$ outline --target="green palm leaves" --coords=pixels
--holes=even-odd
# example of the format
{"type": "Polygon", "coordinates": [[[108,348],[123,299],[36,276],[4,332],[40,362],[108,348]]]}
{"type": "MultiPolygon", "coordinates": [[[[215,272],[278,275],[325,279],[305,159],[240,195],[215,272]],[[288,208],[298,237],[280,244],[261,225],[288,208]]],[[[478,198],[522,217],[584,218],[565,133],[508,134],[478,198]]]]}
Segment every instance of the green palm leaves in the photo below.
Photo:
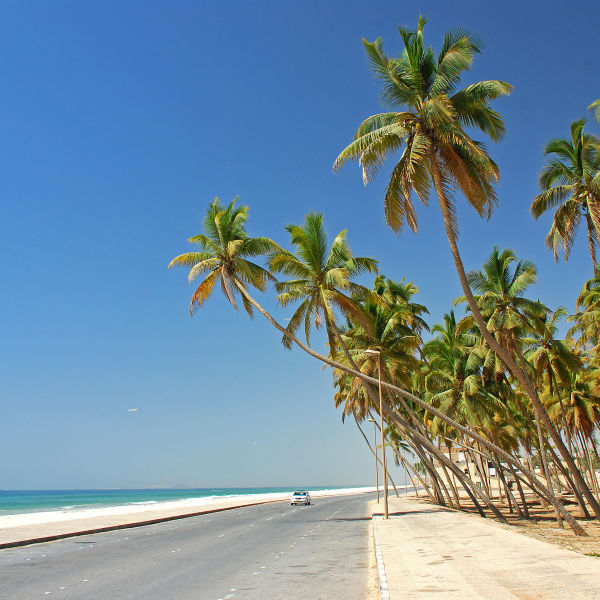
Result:
{"type": "Polygon", "coordinates": [[[592,352],[596,352],[600,346],[600,270],[596,269],[594,277],[586,281],[577,299],[577,306],[578,310],[575,315],[570,316],[568,320],[575,323],[569,331],[569,335],[579,334],[579,338],[575,346],[582,350],[590,348],[592,352]]]}
{"type": "MultiPolygon", "coordinates": [[[[279,303],[283,306],[296,302],[300,304],[290,319],[287,330],[294,334],[302,325],[308,343],[312,325],[319,329],[324,322],[328,334],[330,345],[334,354],[336,346],[336,330],[334,309],[338,309],[343,315],[353,315],[360,318],[360,310],[357,300],[370,294],[370,290],[352,280],[362,273],[377,271],[377,261],[369,258],[353,256],[346,241],[346,231],[339,232],[329,248],[321,214],[310,213],[306,217],[303,225],[288,225],[286,229],[290,236],[295,253],[280,249],[273,251],[269,258],[269,267],[273,273],[282,273],[293,278],[286,281],[276,283],[279,303]]],[[[290,339],[284,335],[282,342],[286,348],[291,348],[290,339]]]]}
{"type": "MultiPolygon", "coordinates": [[[[249,259],[275,250],[277,246],[272,240],[262,237],[249,237],[244,229],[248,214],[248,206],[235,206],[236,198],[224,208],[216,197],[203,220],[204,233],[191,237],[188,242],[200,245],[201,250],[197,252],[189,252],[175,257],[168,267],[182,266],[191,268],[187,279],[191,282],[203,275],[204,277],[194,293],[190,303],[190,315],[194,314],[211,294],[216,283],[220,281],[222,291],[235,309],[237,309],[236,297],[237,293],[236,279],[255,287],[261,291],[265,289],[267,281],[274,279],[270,272],[249,259]]],[[[242,295],[243,305],[249,315],[253,315],[252,307],[242,295]]]]}
{"type": "MultiPolygon", "coordinates": [[[[457,91],[462,73],[471,68],[475,54],[480,51],[480,44],[472,34],[461,29],[446,33],[442,47],[436,58],[432,49],[425,46],[423,32],[426,20],[420,16],[416,31],[400,28],[404,49],[400,57],[388,57],[383,51],[381,38],[372,43],[363,41],[373,74],[382,84],[382,100],[385,105],[399,107],[401,111],[382,113],[369,117],[359,126],[352,142],[340,154],[334,164],[334,170],[339,170],[347,160],[358,160],[362,168],[365,185],[372,179],[388,157],[400,150],[401,155],[392,172],[385,194],[384,207],[387,223],[397,233],[406,223],[416,233],[417,219],[411,196],[413,190],[423,203],[427,204],[431,185],[439,175],[438,193],[453,213],[451,190],[456,187],[462,191],[470,204],[483,216],[489,216],[496,202],[493,183],[498,178],[498,169],[481,144],[471,139],[464,127],[475,127],[495,141],[504,136],[504,124],[499,114],[490,108],[489,101],[510,93],[511,85],[497,80],[481,81],[457,91]]],[[[452,227],[455,232],[457,227],[454,221],[452,227]]]]}
{"type": "Polygon", "coordinates": [[[600,122],[600,98],[590,104],[588,108],[593,114],[596,121],[600,122]]]}
{"type": "Polygon", "coordinates": [[[556,260],[560,246],[564,248],[564,259],[568,259],[580,222],[585,220],[588,236],[589,249],[593,264],[596,265],[596,252],[600,227],[600,139],[584,132],[585,120],[578,120],[571,124],[570,139],[554,139],[545,146],[544,153],[548,159],[539,176],[539,182],[542,192],[535,197],[531,205],[531,212],[536,219],[546,212],[555,209],[551,228],[546,240],[546,245],[553,250],[556,260]]]}
{"type": "MultiPolygon", "coordinates": [[[[518,259],[512,250],[508,249],[501,252],[496,246],[491,255],[483,266],[483,270],[469,272],[467,276],[469,284],[475,292],[475,301],[487,325],[488,330],[493,334],[503,347],[514,352],[519,348],[518,339],[529,331],[536,330],[541,327],[548,310],[542,303],[524,297],[527,288],[535,282],[537,277],[537,270],[530,261],[518,259]]],[[[466,298],[462,296],[454,300],[455,304],[466,302],[466,298]]],[[[470,326],[475,325],[469,316],[466,320],[470,326]]]]}

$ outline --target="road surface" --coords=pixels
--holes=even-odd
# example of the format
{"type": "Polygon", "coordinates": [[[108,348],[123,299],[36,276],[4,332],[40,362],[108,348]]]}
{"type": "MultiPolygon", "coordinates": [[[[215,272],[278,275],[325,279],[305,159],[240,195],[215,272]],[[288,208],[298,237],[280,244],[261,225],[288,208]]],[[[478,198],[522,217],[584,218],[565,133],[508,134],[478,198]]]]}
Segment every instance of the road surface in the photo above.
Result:
{"type": "Polygon", "coordinates": [[[310,507],[293,507],[286,503],[276,503],[215,513],[152,525],[72,538],[19,548],[0,550],[0,599],[27,600],[46,598],[60,600],[86,599],[101,600],[281,600],[285,598],[364,600],[367,596],[369,564],[368,514],[367,505],[373,494],[314,499],[310,507]]]}

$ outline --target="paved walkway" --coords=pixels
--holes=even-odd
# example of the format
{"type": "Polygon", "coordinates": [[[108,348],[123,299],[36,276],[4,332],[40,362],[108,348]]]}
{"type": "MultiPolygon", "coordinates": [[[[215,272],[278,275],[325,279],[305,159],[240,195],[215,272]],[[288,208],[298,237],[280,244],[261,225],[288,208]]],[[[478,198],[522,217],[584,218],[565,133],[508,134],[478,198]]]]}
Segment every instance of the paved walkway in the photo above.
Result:
{"type": "MultiPolygon", "coordinates": [[[[390,498],[390,520],[384,521],[380,515],[374,518],[388,581],[390,600],[461,600],[482,599],[505,600],[600,600],[600,558],[589,557],[533,539],[489,521],[406,498],[390,498]]],[[[371,509],[376,515],[383,511],[383,505],[372,502],[371,509]]]]}

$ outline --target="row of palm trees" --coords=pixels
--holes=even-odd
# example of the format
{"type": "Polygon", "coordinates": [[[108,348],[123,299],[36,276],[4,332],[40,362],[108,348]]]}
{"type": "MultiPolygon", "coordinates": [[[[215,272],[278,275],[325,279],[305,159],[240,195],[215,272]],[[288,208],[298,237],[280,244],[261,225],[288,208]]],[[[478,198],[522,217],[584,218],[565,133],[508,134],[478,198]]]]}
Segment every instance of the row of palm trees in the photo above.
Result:
{"type": "MultiPolygon", "coordinates": [[[[554,507],[559,523],[564,519],[578,536],[586,533],[556,494],[569,489],[585,514],[600,518],[598,487],[591,465],[597,421],[588,429],[573,425],[581,415],[568,408],[567,389],[588,408],[594,406],[599,280],[586,284],[573,319],[576,342],[555,341],[556,323],[564,314],[525,297],[526,289],[535,279],[535,267],[527,261],[518,261],[512,252],[495,250],[481,272],[466,273],[459,250],[454,194],[459,191],[480,215],[489,218],[498,200],[494,187],[500,172],[482,144],[471,137],[469,131],[476,128],[497,142],[505,133],[502,119],[489,102],[510,92],[511,84],[493,79],[459,88],[461,74],[470,68],[481,45],[465,30],[448,31],[437,57],[424,41],[425,20],[420,16],[416,30],[399,29],[404,47],[401,57],[387,57],[380,41],[363,42],[374,74],[382,83],[382,101],[394,110],[368,117],[333,164],[337,170],[349,160],[359,160],[366,185],[390,155],[401,152],[386,189],[384,207],[387,223],[396,232],[406,224],[416,233],[418,221],[412,193],[427,205],[432,189],[437,199],[463,294],[456,302],[467,304],[468,315],[458,323],[452,311],[432,330],[435,338],[423,344],[426,308],[414,302],[415,285],[377,276],[372,288],[357,283],[356,277],[377,271],[377,260],[352,256],[342,231],[329,247],[320,215],[310,213],[302,225],[288,226],[292,250],[285,249],[266,237],[249,237],[245,230],[248,208],[213,202],[204,221],[204,233],[189,239],[201,249],[178,256],[170,264],[190,267],[190,280],[204,275],[191,300],[191,313],[202,305],[218,281],[229,302],[236,308],[239,297],[250,316],[256,310],[282,333],[285,347],[297,346],[334,369],[337,402],[359,422],[378,408],[373,358],[365,349],[377,349],[381,353],[387,437],[398,450],[407,444],[429,475],[428,483],[412,468],[435,502],[460,505],[459,488],[464,489],[484,517],[486,508],[504,520],[488,486],[477,484],[441,450],[442,444],[458,445],[478,464],[485,459],[496,465],[510,509],[527,517],[527,490],[554,507]],[[282,307],[293,303],[297,306],[286,327],[255,300],[249,289],[263,290],[273,281],[282,307]],[[310,346],[311,327],[325,327],[329,343],[327,356],[310,346]],[[537,477],[532,460],[536,447],[544,477],[537,477]],[[517,485],[519,501],[505,482],[509,471],[517,485]],[[262,255],[267,261],[259,265],[255,258],[262,255]]],[[[559,171],[554,157],[542,175],[542,195],[531,205],[534,216],[560,204],[574,203],[577,209],[553,220],[552,246],[570,248],[578,219],[589,214],[589,234],[594,240],[598,181],[598,147],[582,126],[571,142],[581,141],[579,180],[559,171]]],[[[557,144],[548,148],[548,155],[557,152],[557,144]]],[[[398,459],[413,467],[398,451],[398,459]]]]}

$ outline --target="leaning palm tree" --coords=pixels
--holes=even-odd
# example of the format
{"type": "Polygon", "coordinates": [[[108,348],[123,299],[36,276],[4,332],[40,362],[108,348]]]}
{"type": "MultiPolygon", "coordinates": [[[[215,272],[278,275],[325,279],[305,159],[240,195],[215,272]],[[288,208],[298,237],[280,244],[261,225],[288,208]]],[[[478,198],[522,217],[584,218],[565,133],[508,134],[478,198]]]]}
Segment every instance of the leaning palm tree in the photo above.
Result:
{"type": "Polygon", "coordinates": [[[475,127],[495,141],[503,136],[505,129],[501,116],[491,108],[489,102],[510,92],[511,84],[497,80],[480,81],[457,91],[462,73],[470,68],[481,46],[472,35],[462,30],[448,32],[437,58],[431,48],[425,46],[423,31],[426,20],[419,16],[416,32],[400,27],[404,50],[399,58],[386,57],[379,37],[374,43],[363,42],[374,74],[383,84],[383,102],[397,110],[370,116],[360,125],[351,143],[343,150],[334,163],[334,170],[338,170],[349,160],[358,160],[362,167],[364,184],[369,182],[387,157],[402,149],[402,154],[393,169],[385,194],[384,205],[387,223],[397,233],[406,223],[413,231],[417,231],[417,218],[411,195],[413,190],[423,203],[427,204],[432,184],[437,196],[450,248],[462,288],[476,323],[486,342],[500,357],[526,391],[535,409],[600,520],[600,505],[589,489],[540,400],[533,382],[508,351],[502,347],[488,329],[471,292],[457,242],[458,230],[452,193],[458,188],[480,216],[489,217],[497,201],[493,185],[499,176],[498,168],[481,143],[472,139],[464,127],[475,127]]]}
{"type": "MultiPolygon", "coordinates": [[[[190,282],[207,273],[192,296],[189,309],[191,316],[198,310],[211,294],[217,281],[220,281],[222,291],[233,307],[237,309],[236,297],[239,291],[235,282],[239,280],[263,291],[268,281],[275,279],[266,269],[247,259],[265,254],[278,248],[274,241],[264,237],[249,237],[244,229],[248,214],[248,206],[235,206],[236,198],[224,208],[217,197],[210,205],[203,221],[204,233],[189,238],[189,242],[200,246],[201,250],[182,254],[174,258],[169,264],[169,268],[176,266],[190,267],[188,278],[190,282]]],[[[249,315],[253,315],[252,306],[242,294],[242,302],[249,315]]]]}
{"type": "MultiPolygon", "coordinates": [[[[197,298],[192,297],[191,310],[201,306],[209,295],[218,279],[222,280],[224,294],[234,307],[236,290],[242,295],[244,305],[251,313],[254,308],[263,316],[281,333],[288,337],[300,348],[311,356],[339,371],[347,373],[369,385],[378,385],[378,380],[372,376],[317,352],[280,324],[248,291],[248,285],[263,289],[266,281],[272,277],[267,271],[245,258],[274,250],[278,247],[269,238],[249,238],[244,229],[248,209],[244,206],[240,212],[231,205],[222,209],[217,200],[209,208],[204,224],[204,233],[189,239],[194,243],[201,243],[202,252],[184,254],[172,261],[171,266],[182,265],[203,273],[207,271],[216,272],[213,281],[204,279],[203,288],[196,290],[197,298]]],[[[381,386],[436,416],[461,433],[474,439],[520,471],[562,514],[577,535],[586,535],[585,531],[570,515],[563,506],[551,497],[551,493],[537,478],[534,473],[501,448],[439,411],[417,396],[384,380],[381,386]]],[[[404,427],[406,423],[389,407],[384,404],[384,410],[392,421],[404,427]]],[[[435,447],[431,445],[430,451],[435,452],[435,447]]],[[[422,440],[430,445],[430,440],[422,440]]]]}
{"type": "MultiPolygon", "coordinates": [[[[294,279],[276,283],[279,301],[282,307],[294,302],[300,303],[290,319],[287,331],[294,334],[303,325],[307,344],[310,340],[311,322],[319,329],[324,322],[327,331],[332,358],[336,356],[336,348],[341,340],[336,322],[334,309],[338,309],[343,315],[361,319],[361,311],[356,299],[367,297],[373,292],[352,280],[362,273],[377,271],[377,261],[371,258],[353,256],[347,243],[345,230],[339,233],[328,250],[327,235],[323,225],[323,215],[310,212],[306,217],[303,225],[288,225],[286,229],[290,235],[296,253],[280,249],[274,251],[269,258],[269,269],[275,273],[283,273],[294,279]]],[[[283,335],[282,344],[289,349],[293,345],[290,336],[283,335]]]]}
{"type": "Polygon", "coordinates": [[[564,247],[564,258],[567,260],[575,239],[579,223],[584,219],[587,227],[589,249],[593,265],[596,266],[596,254],[598,239],[600,232],[600,139],[584,132],[585,119],[572,122],[570,139],[554,139],[545,146],[544,155],[549,159],[540,174],[539,183],[543,191],[535,197],[531,205],[531,212],[536,219],[546,212],[555,209],[551,228],[546,240],[546,245],[553,250],[556,260],[559,246],[564,247]]]}

